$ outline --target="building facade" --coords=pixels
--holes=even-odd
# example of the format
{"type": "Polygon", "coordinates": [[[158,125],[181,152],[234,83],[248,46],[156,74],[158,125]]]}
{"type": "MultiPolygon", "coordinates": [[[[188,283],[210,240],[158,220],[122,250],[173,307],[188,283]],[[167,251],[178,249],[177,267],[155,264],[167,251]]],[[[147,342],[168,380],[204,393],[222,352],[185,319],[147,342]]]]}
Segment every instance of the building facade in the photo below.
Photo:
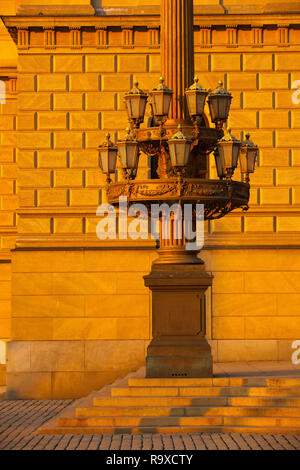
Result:
{"type": "MultiPolygon", "coordinates": [[[[96,235],[98,205],[105,201],[105,178],[100,171],[97,148],[108,130],[115,139],[122,137],[127,118],[122,97],[137,78],[142,89],[148,92],[156,85],[160,76],[160,13],[158,0],[96,1],[85,0],[53,1],[21,0],[2,2],[0,79],[6,90],[1,106],[0,125],[0,338],[7,346],[7,364],[0,365],[1,383],[7,382],[8,396],[24,398],[66,398],[82,396],[140,367],[145,361],[146,349],[151,338],[150,294],[143,281],[156,255],[154,241],[99,241],[96,235]]],[[[252,1],[241,7],[238,1],[194,0],[195,69],[203,87],[214,89],[221,78],[233,97],[229,126],[235,136],[243,138],[242,129],[250,132],[251,138],[260,148],[258,166],[251,180],[251,198],[249,212],[235,211],[225,218],[206,224],[206,243],[201,255],[215,280],[206,297],[206,312],[209,342],[212,346],[214,361],[291,360],[293,342],[300,339],[300,9],[299,2],[252,1]]],[[[138,178],[147,177],[150,170],[148,158],[141,156],[138,178]]],[[[211,157],[210,178],[217,173],[211,157]]]]}

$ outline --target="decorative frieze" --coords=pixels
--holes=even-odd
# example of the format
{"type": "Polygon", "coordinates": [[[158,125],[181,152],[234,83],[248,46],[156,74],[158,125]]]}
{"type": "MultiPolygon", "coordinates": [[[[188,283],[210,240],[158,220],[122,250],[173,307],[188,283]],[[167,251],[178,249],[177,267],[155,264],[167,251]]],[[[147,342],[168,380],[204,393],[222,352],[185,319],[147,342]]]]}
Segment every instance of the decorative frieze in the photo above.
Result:
{"type": "Polygon", "coordinates": [[[199,42],[199,46],[203,48],[208,48],[212,47],[211,38],[211,29],[206,27],[201,27],[200,25],[200,33],[199,42]]]}
{"type": "Polygon", "coordinates": [[[238,36],[237,27],[233,26],[229,25],[231,26],[226,26],[226,47],[237,47],[238,45],[238,36]]]}
{"type": "MultiPolygon", "coordinates": [[[[93,47],[100,49],[106,49],[111,46],[125,48],[144,47],[152,49],[159,49],[162,43],[160,27],[152,22],[140,30],[131,24],[121,25],[112,28],[108,25],[96,24],[89,28],[86,35],[87,28],[73,24],[67,26],[56,26],[49,24],[42,27],[32,27],[26,26],[8,27],[8,31],[19,49],[38,48],[52,49],[66,47],[74,48],[93,47]],[[32,34],[33,41],[29,41],[32,34]]],[[[229,48],[246,47],[259,48],[273,45],[277,47],[296,46],[295,35],[290,33],[290,29],[296,28],[292,25],[276,23],[264,26],[257,24],[247,25],[243,24],[239,25],[234,23],[223,25],[201,24],[194,25],[195,37],[195,45],[200,48],[224,47],[229,48]]]]}
{"type": "Polygon", "coordinates": [[[28,49],[29,45],[29,33],[28,29],[18,29],[18,48],[21,49],[28,49]]]}
{"type": "Polygon", "coordinates": [[[284,47],[285,46],[289,46],[289,27],[285,25],[278,25],[278,46],[284,47]]]}
{"type": "Polygon", "coordinates": [[[44,47],[48,49],[55,48],[56,44],[56,36],[55,29],[53,28],[51,29],[45,29],[44,32],[44,47]]]}
{"type": "Polygon", "coordinates": [[[154,28],[152,27],[148,29],[148,39],[149,47],[152,48],[159,48],[160,46],[159,28],[154,28]]]}
{"type": "Polygon", "coordinates": [[[253,27],[251,30],[251,43],[252,47],[262,47],[263,45],[263,29],[260,27],[253,27]]]}
{"type": "Polygon", "coordinates": [[[17,93],[17,78],[13,77],[15,78],[10,78],[8,81],[8,92],[11,94],[17,93]]]}
{"type": "Polygon", "coordinates": [[[82,37],[80,28],[74,28],[70,30],[71,38],[71,47],[74,48],[81,48],[82,46],[82,41],[81,39],[82,37]]]}
{"type": "Polygon", "coordinates": [[[125,48],[133,48],[134,46],[134,37],[133,28],[125,27],[127,28],[122,28],[122,47],[125,48]]]}
{"type": "Polygon", "coordinates": [[[103,27],[104,28],[96,28],[96,47],[101,49],[109,47],[108,46],[108,33],[107,28],[103,27]]]}

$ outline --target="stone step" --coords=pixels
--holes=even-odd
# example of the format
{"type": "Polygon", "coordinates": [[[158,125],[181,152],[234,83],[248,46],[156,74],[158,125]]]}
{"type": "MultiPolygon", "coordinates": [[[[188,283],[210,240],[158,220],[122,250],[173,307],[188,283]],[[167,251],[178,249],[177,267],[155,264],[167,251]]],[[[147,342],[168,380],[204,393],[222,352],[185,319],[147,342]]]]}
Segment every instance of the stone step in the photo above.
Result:
{"type": "Polygon", "coordinates": [[[103,434],[168,434],[166,435],[175,434],[183,434],[212,433],[247,433],[270,434],[300,434],[300,429],[290,428],[266,427],[226,426],[210,426],[192,427],[188,426],[183,429],[182,427],[178,426],[159,427],[143,426],[134,428],[122,427],[115,428],[111,427],[68,427],[70,428],[56,426],[51,428],[43,427],[38,430],[38,434],[54,434],[58,435],[65,434],[81,434],[79,435],[92,434],[96,435],[103,434]]]}
{"type": "MultiPolygon", "coordinates": [[[[128,386],[131,387],[211,387],[215,386],[219,387],[238,386],[266,386],[266,379],[261,377],[249,377],[245,378],[178,378],[156,379],[155,378],[149,379],[151,378],[146,379],[140,378],[128,379],[128,386]]],[[[300,378],[298,384],[300,387],[300,378]]]]}
{"type": "Polygon", "coordinates": [[[57,423],[58,427],[110,427],[114,428],[119,427],[149,427],[180,426],[184,433],[186,427],[221,426],[235,426],[275,428],[276,427],[292,428],[300,430],[300,418],[280,417],[269,417],[253,416],[249,417],[233,416],[205,416],[177,417],[173,416],[163,417],[164,416],[156,417],[118,417],[100,417],[68,418],[66,417],[58,418],[57,423]]]}
{"type": "Polygon", "coordinates": [[[233,377],[226,378],[204,378],[200,379],[194,378],[178,378],[158,379],[136,378],[128,379],[128,386],[133,387],[210,387],[214,386],[225,387],[229,386],[238,387],[282,387],[286,388],[291,387],[300,387],[300,378],[274,378],[252,377],[239,378],[233,377]]]}
{"type": "Polygon", "coordinates": [[[300,407],[300,398],[287,398],[281,397],[277,398],[271,397],[266,397],[262,398],[258,397],[203,397],[193,398],[179,397],[175,398],[165,397],[152,397],[150,402],[147,397],[122,397],[120,398],[94,398],[93,402],[93,406],[98,407],[130,407],[135,406],[144,407],[153,406],[163,407],[167,406],[172,407],[205,406],[243,406],[250,407],[254,406],[271,407],[300,407]]]}
{"type": "Polygon", "coordinates": [[[254,406],[265,407],[296,407],[296,408],[300,407],[300,398],[290,398],[278,397],[280,398],[272,397],[228,397],[228,405],[231,406],[256,407],[254,406]]]}
{"type": "Polygon", "coordinates": [[[300,434],[300,378],[288,377],[230,377],[207,379],[172,378],[164,379],[145,379],[145,370],[141,370],[117,381],[112,385],[90,395],[84,399],[79,400],[57,418],[42,426],[39,432],[43,434],[135,434],[150,433],[173,434],[210,432],[265,433],[287,433],[300,434]]]}
{"type": "Polygon", "coordinates": [[[127,417],[117,416],[115,417],[100,417],[78,418],[58,418],[57,423],[58,427],[77,427],[75,426],[84,427],[127,427],[150,426],[150,427],[157,426],[182,426],[186,425],[211,426],[218,426],[222,425],[223,417],[187,417],[187,418],[168,416],[167,417],[161,416],[140,417],[136,416],[127,417]],[[185,424],[185,420],[189,420],[185,424]]]}
{"type": "Polygon", "coordinates": [[[266,379],[266,385],[269,387],[283,387],[285,388],[290,387],[299,388],[300,386],[300,378],[268,378],[270,379],[266,379]]]}
{"type": "Polygon", "coordinates": [[[134,406],[130,407],[108,407],[76,408],[76,417],[84,418],[85,417],[111,417],[116,416],[125,417],[156,417],[170,417],[174,416],[179,417],[189,417],[196,416],[200,417],[215,416],[231,416],[286,417],[294,417],[300,418],[300,408],[274,407],[235,407],[231,406],[221,407],[199,407],[195,406],[185,407],[170,407],[166,406],[162,407],[155,407],[151,406],[143,407],[138,407],[134,406]]]}
{"type": "Polygon", "coordinates": [[[187,397],[202,396],[252,396],[261,397],[265,396],[282,397],[300,397],[300,388],[268,387],[218,387],[220,386],[210,387],[205,387],[129,387],[113,387],[111,390],[111,396],[114,397],[150,397],[149,398],[162,396],[169,397],[174,397],[183,396],[187,397]]]}
{"type": "Polygon", "coordinates": [[[94,398],[93,403],[94,407],[127,407],[136,406],[143,407],[154,406],[162,407],[166,406],[173,407],[181,407],[197,405],[198,406],[225,406],[229,403],[227,397],[207,397],[191,398],[179,397],[175,398],[167,397],[152,397],[150,402],[148,397],[117,397],[115,398],[94,398]]]}

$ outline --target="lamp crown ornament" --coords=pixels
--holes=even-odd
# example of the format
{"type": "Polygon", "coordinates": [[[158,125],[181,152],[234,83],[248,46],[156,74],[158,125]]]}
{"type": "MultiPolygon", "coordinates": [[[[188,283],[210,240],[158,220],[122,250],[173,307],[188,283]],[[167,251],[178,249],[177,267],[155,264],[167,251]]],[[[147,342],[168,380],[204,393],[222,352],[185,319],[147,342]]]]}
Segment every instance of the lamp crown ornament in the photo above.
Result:
{"type": "Polygon", "coordinates": [[[126,141],[130,141],[134,140],[133,136],[132,135],[131,129],[132,128],[128,127],[126,129],[126,134],[124,140],[126,141]]]}
{"type": "Polygon", "coordinates": [[[256,146],[250,139],[250,133],[248,133],[245,135],[246,139],[242,142],[242,146],[245,147],[256,147],[256,146]]]}
{"type": "Polygon", "coordinates": [[[222,80],[219,80],[218,83],[218,85],[214,93],[223,94],[229,94],[229,92],[227,92],[223,86],[224,84],[222,80]]]}
{"type": "Polygon", "coordinates": [[[164,77],[160,77],[159,82],[159,84],[155,87],[154,87],[152,91],[163,91],[168,93],[173,94],[173,91],[168,88],[165,84],[164,81],[164,77]]]}
{"type": "Polygon", "coordinates": [[[238,142],[242,143],[234,136],[233,136],[231,132],[233,130],[230,128],[226,129],[225,130],[224,135],[221,140],[223,142],[238,142]]]}
{"type": "Polygon", "coordinates": [[[139,88],[139,82],[136,80],[134,83],[134,85],[132,89],[127,93],[130,94],[134,94],[146,96],[148,97],[147,93],[143,91],[143,90],[139,88]]]}
{"type": "Polygon", "coordinates": [[[202,87],[199,83],[199,78],[200,77],[196,76],[194,78],[194,82],[189,88],[188,87],[186,91],[195,91],[193,90],[202,91],[207,91],[206,89],[202,87]]]}
{"type": "Polygon", "coordinates": [[[184,140],[188,142],[192,142],[192,139],[188,137],[188,136],[183,133],[183,126],[180,124],[179,124],[177,129],[179,130],[172,136],[172,138],[168,140],[184,140]]]}
{"type": "Polygon", "coordinates": [[[106,133],[106,139],[103,143],[103,144],[99,146],[99,148],[102,147],[106,148],[110,148],[115,147],[115,145],[110,139],[111,135],[110,133],[106,133]]]}

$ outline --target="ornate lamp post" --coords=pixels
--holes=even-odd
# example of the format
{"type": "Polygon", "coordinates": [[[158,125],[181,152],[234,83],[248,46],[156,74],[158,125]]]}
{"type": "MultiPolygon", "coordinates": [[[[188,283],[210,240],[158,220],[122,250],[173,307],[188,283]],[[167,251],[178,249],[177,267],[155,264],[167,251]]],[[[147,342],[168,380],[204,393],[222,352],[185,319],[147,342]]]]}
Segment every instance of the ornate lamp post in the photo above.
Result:
{"type": "MultiPolygon", "coordinates": [[[[140,202],[150,208],[153,203],[172,205],[177,202],[184,212],[187,205],[204,204],[204,220],[218,219],[237,208],[248,209],[249,193],[249,173],[253,172],[258,149],[248,139],[241,144],[228,130],[224,136],[223,125],[228,118],[232,96],[223,87],[223,83],[219,82],[217,89],[211,93],[201,87],[197,76],[191,86],[194,74],[193,24],[193,0],[161,0],[161,46],[162,74],[165,78],[150,93],[154,118],[152,127],[139,128],[143,121],[148,96],[136,85],[125,97],[130,126],[126,138],[117,144],[121,163],[126,179],[115,184],[108,180],[107,195],[109,203],[117,205],[121,196],[127,196],[129,204],[140,202]],[[158,161],[157,177],[141,181],[135,180],[140,151],[158,161]],[[219,180],[212,180],[207,178],[208,158],[213,152],[215,156],[219,180]],[[216,125],[211,128],[207,126],[203,111],[207,98],[212,122],[216,125]],[[232,180],[239,160],[242,173],[242,182],[232,180]]],[[[212,283],[212,276],[205,271],[204,263],[198,256],[199,249],[188,247],[186,227],[182,219],[178,220],[173,213],[170,220],[170,237],[165,239],[163,235],[163,216],[160,217],[160,227],[159,258],[154,261],[150,274],[144,277],[145,283],[152,291],[152,328],[153,338],[148,348],[146,363],[146,377],[210,377],[212,373],[212,357],[210,347],[206,339],[205,292],[212,283]],[[178,238],[178,232],[184,235],[178,238]]],[[[102,170],[108,174],[115,172],[115,148],[109,140],[99,149],[102,162],[102,170]]]]}
{"type": "Polygon", "coordinates": [[[249,183],[250,178],[249,177],[249,173],[254,173],[256,160],[258,152],[258,147],[254,143],[250,141],[250,135],[249,132],[246,136],[246,140],[242,143],[239,155],[240,165],[242,177],[242,181],[249,183]]]}

